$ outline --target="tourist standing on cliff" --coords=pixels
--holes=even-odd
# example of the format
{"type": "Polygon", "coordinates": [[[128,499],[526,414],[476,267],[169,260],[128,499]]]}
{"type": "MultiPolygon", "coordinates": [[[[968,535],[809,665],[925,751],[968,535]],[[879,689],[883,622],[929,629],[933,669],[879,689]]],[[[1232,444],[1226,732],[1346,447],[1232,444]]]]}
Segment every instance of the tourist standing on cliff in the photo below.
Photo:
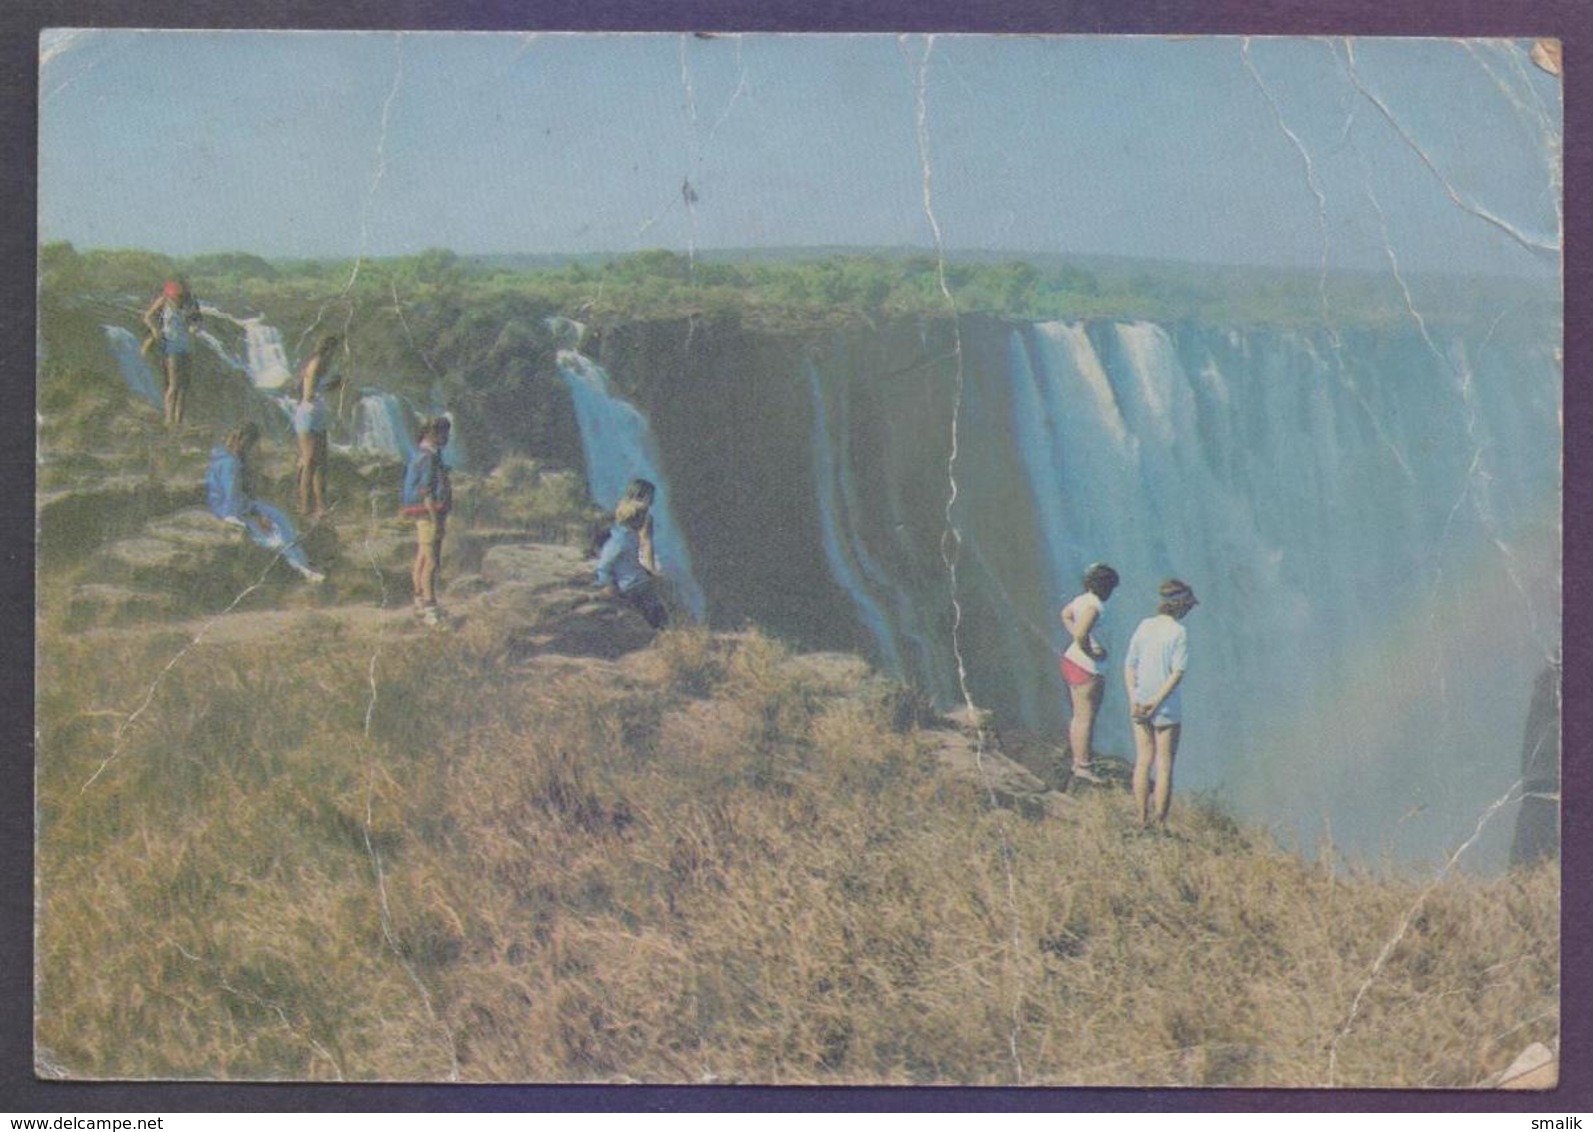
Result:
{"type": "Polygon", "coordinates": [[[441,455],[451,435],[451,422],[445,415],[427,420],[421,428],[417,450],[407,464],[401,499],[402,514],[416,520],[417,549],[412,571],[415,610],[431,626],[443,624],[443,615],[437,603],[436,586],[447,519],[452,499],[449,471],[441,455]]]}
{"type": "Polygon", "coordinates": [[[260,436],[258,427],[250,421],[233,429],[222,444],[212,450],[206,477],[207,504],[213,514],[224,522],[243,527],[257,545],[280,553],[290,565],[312,583],[324,582],[325,575],[310,567],[289,519],[275,508],[253,497],[250,481],[248,463],[260,436]]]}
{"type": "Polygon", "coordinates": [[[1158,614],[1141,622],[1131,639],[1125,661],[1124,672],[1136,749],[1132,786],[1142,828],[1164,828],[1170,805],[1174,761],[1181,735],[1181,686],[1188,662],[1187,632],[1181,623],[1198,602],[1190,585],[1173,577],[1160,584],[1158,614]],[[1153,811],[1150,785],[1153,772],[1155,782],[1153,811]]]}
{"type": "Polygon", "coordinates": [[[1083,592],[1064,605],[1060,619],[1072,639],[1061,661],[1062,675],[1069,688],[1072,710],[1069,735],[1073,777],[1087,781],[1102,782],[1091,767],[1093,733],[1098,712],[1104,696],[1105,678],[1101,665],[1108,653],[1093,635],[1104,607],[1119,584],[1119,574],[1106,563],[1096,563],[1087,568],[1082,580],[1083,592]]]}
{"type": "Polygon", "coordinates": [[[320,338],[314,352],[301,368],[299,376],[299,399],[294,409],[293,425],[298,444],[298,504],[300,512],[317,522],[326,515],[325,492],[328,456],[328,434],[330,414],[324,395],[335,385],[329,374],[338,340],[333,334],[320,338]]]}
{"type": "Polygon", "coordinates": [[[162,292],[144,312],[143,321],[149,332],[147,345],[160,345],[164,378],[164,402],[165,422],[168,427],[182,426],[185,418],[187,394],[191,376],[192,337],[201,324],[202,316],[197,302],[193,297],[184,279],[167,280],[162,292]]]}

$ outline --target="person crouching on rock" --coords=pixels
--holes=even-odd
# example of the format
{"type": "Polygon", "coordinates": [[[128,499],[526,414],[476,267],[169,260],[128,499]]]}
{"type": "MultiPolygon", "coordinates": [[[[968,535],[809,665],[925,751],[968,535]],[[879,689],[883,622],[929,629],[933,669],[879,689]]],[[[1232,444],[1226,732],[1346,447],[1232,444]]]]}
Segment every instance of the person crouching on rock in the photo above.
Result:
{"type": "Polygon", "coordinates": [[[606,596],[619,599],[639,611],[653,629],[660,629],[667,623],[668,614],[658,593],[655,577],[643,564],[641,531],[650,529],[650,506],[636,498],[624,498],[616,508],[615,521],[597,563],[596,580],[606,596]]]}
{"type": "Polygon", "coordinates": [[[644,478],[635,478],[628,484],[620,505],[638,505],[646,512],[643,524],[637,531],[639,544],[638,557],[643,569],[655,576],[661,573],[657,560],[654,539],[654,522],[651,509],[656,497],[656,485],[644,478]]]}
{"type": "Polygon", "coordinates": [[[248,461],[259,438],[259,427],[250,421],[233,428],[222,444],[212,450],[206,477],[207,503],[213,515],[225,522],[243,527],[257,545],[280,553],[290,565],[312,583],[324,582],[325,575],[310,567],[290,520],[276,508],[252,497],[249,484],[248,461]]]}
{"type": "Polygon", "coordinates": [[[440,568],[442,544],[446,533],[446,522],[452,499],[449,473],[441,454],[451,435],[451,421],[441,416],[425,421],[420,431],[418,448],[407,464],[402,496],[402,514],[416,521],[417,549],[412,571],[415,610],[429,625],[439,625],[443,618],[436,599],[436,580],[440,568]]]}

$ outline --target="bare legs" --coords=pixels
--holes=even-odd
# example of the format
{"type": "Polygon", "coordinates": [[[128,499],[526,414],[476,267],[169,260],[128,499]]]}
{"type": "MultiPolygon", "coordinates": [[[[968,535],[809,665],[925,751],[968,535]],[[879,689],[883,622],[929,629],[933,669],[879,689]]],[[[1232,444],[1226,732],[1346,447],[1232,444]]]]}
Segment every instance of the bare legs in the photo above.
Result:
{"type": "Polygon", "coordinates": [[[187,354],[172,354],[164,359],[165,386],[164,393],[165,422],[169,426],[181,426],[184,421],[190,372],[190,362],[187,354]]]}
{"type": "Polygon", "coordinates": [[[440,566],[441,548],[445,532],[446,519],[439,515],[435,521],[423,518],[417,521],[417,552],[412,568],[412,582],[416,606],[423,609],[436,607],[436,578],[440,566]]]}
{"type": "Polygon", "coordinates": [[[327,447],[327,435],[324,431],[298,435],[298,500],[300,512],[316,519],[321,518],[326,513],[325,498],[327,447]]]}
{"type": "Polygon", "coordinates": [[[1069,744],[1075,773],[1088,770],[1091,759],[1091,751],[1095,721],[1104,693],[1104,679],[1097,677],[1087,684],[1081,685],[1068,684],[1073,712],[1069,727],[1069,744]]]}
{"type": "Polygon", "coordinates": [[[1152,825],[1165,826],[1170,804],[1174,762],[1182,724],[1153,725],[1136,721],[1132,724],[1136,749],[1136,759],[1132,780],[1132,789],[1143,829],[1152,825]],[[1154,769],[1154,814],[1151,781],[1154,769]]]}

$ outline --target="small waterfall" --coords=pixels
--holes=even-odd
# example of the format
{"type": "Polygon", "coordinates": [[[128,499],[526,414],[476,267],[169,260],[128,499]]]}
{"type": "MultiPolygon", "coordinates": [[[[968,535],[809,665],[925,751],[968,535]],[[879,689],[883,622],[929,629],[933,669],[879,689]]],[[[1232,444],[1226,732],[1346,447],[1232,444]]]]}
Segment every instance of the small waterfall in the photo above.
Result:
{"type": "Polygon", "coordinates": [[[820,523],[825,557],[832,577],[849,595],[856,611],[874,640],[889,672],[897,678],[903,677],[903,666],[890,623],[872,596],[859,573],[860,569],[877,578],[883,574],[861,545],[848,538],[852,525],[846,518],[847,505],[856,506],[846,482],[849,478],[833,441],[822,387],[817,369],[809,359],[804,366],[813,406],[814,463],[820,523]]]}
{"type": "Polygon", "coordinates": [[[275,328],[265,324],[261,317],[244,321],[247,370],[256,387],[265,390],[275,390],[291,384],[295,378],[286,356],[280,334],[275,328]]]}
{"type": "Polygon", "coordinates": [[[133,394],[160,409],[164,408],[163,385],[155,370],[141,353],[140,341],[134,334],[122,327],[111,325],[103,325],[108,342],[124,380],[133,394]]]}
{"type": "Polygon", "coordinates": [[[355,413],[355,449],[375,453],[406,461],[413,457],[417,449],[415,419],[407,404],[396,395],[376,389],[363,389],[355,413]]]}
{"type": "MultiPolygon", "coordinates": [[[[243,329],[245,336],[245,357],[241,367],[228,351],[217,342],[211,341],[211,346],[229,365],[246,370],[255,387],[261,390],[272,391],[283,389],[294,381],[294,373],[288,361],[279,330],[265,323],[263,316],[240,318],[214,307],[203,305],[200,310],[207,316],[223,319],[243,329]]],[[[203,331],[200,337],[209,337],[203,331]]]]}
{"type": "Polygon", "coordinates": [[[248,374],[248,367],[246,363],[236,358],[216,336],[207,329],[199,329],[196,335],[228,368],[238,372],[248,374]]]}
{"type": "Polygon", "coordinates": [[[557,355],[558,371],[571,393],[584,447],[589,492],[604,510],[613,510],[632,478],[645,478],[656,484],[658,495],[653,507],[655,544],[661,570],[672,580],[676,594],[696,619],[704,617],[706,598],[692,571],[691,558],[684,535],[672,516],[667,475],[648,421],[639,410],[611,392],[606,372],[597,363],[573,350],[561,349],[557,355]]]}

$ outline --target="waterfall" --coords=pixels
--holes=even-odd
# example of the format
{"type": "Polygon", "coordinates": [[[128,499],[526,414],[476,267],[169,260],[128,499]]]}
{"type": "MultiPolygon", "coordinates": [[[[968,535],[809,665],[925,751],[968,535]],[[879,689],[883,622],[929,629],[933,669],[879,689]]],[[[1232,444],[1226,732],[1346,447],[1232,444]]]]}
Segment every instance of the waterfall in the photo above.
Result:
{"type": "MultiPolygon", "coordinates": [[[[263,316],[239,317],[207,304],[201,308],[205,315],[234,324],[244,331],[244,360],[240,361],[216,336],[203,329],[198,335],[226,365],[247,374],[254,388],[278,406],[291,423],[299,393],[294,367],[289,362],[279,329],[266,323],[263,316]]],[[[405,461],[417,450],[416,429],[419,415],[404,397],[370,387],[361,390],[361,399],[356,406],[352,445],[339,447],[340,451],[352,450],[377,453],[405,461]]],[[[452,412],[433,409],[433,415],[445,415],[454,425],[449,446],[444,452],[444,463],[452,469],[463,468],[467,461],[464,439],[452,412]]]]}
{"type": "MultiPolygon", "coordinates": [[[[846,513],[855,514],[856,503],[847,460],[839,457],[832,436],[821,382],[815,365],[807,360],[805,370],[813,406],[813,457],[823,550],[832,578],[849,594],[854,607],[875,642],[887,671],[899,679],[904,675],[902,661],[891,626],[859,574],[859,567],[876,579],[882,579],[882,571],[870,557],[863,543],[848,536],[855,526],[846,513]]],[[[844,438],[847,426],[843,416],[841,432],[844,438]]]]}
{"type": "Polygon", "coordinates": [[[406,461],[413,457],[417,449],[416,428],[413,415],[403,400],[396,395],[375,389],[362,389],[355,413],[355,449],[375,453],[406,461]]]}
{"type": "Polygon", "coordinates": [[[635,407],[611,392],[607,374],[597,363],[573,350],[561,349],[557,355],[557,369],[571,393],[584,447],[589,492],[600,507],[612,512],[632,478],[644,478],[656,484],[657,497],[653,506],[654,540],[661,571],[672,581],[676,595],[696,619],[704,617],[706,608],[705,596],[692,571],[691,557],[684,534],[675,521],[668,481],[658,447],[646,417],[635,407]]]}
{"type": "MultiPolygon", "coordinates": [[[[245,337],[245,352],[242,367],[247,372],[256,388],[265,391],[280,390],[294,382],[294,372],[288,361],[279,330],[264,322],[263,316],[240,318],[212,306],[204,305],[200,308],[205,315],[223,319],[243,329],[245,337]]],[[[211,344],[229,365],[238,367],[236,360],[218,343],[211,344]]]]}
{"type": "Polygon", "coordinates": [[[256,387],[265,390],[277,390],[294,382],[294,375],[287,358],[278,329],[265,324],[262,318],[244,320],[247,369],[256,387]]]}
{"type": "MultiPolygon", "coordinates": [[[[1486,371],[1460,335],[1434,351],[1413,334],[1329,343],[1298,332],[1224,332],[1125,323],[1039,326],[1009,330],[1012,442],[1024,470],[1053,606],[1077,590],[1079,573],[1090,559],[1111,561],[1124,578],[1103,619],[1113,672],[1135,624],[1154,610],[1156,582],[1172,574],[1193,582],[1203,602],[1187,623],[1192,646],[1179,784],[1216,790],[1306,848],[1326,831],[1356,852],[1423,856],[1455,844],[1486,801],[1507,789],[1517,721],[1511,705],[1557,642],[1552,602],[1558,376],[1553,366],[1497,343],[1486,371]]],[[[1129,751],[1129,737],[1111,681],[1098,741],[1103,749],[1129,751]]]]}
{"type": "Polygon", "coordinates": [[[131,392],[159,409],[164,409],[163,384],[156,371],[142,355],[139,339],[131,332],[122,327],[104,324],[103,329],[122,376],[131,392]]]}
{"type": "MultiPolygon", "coordinates": [[[[1136,625],[1156,611],[1158,582],[1175,575],[1193,584],[1202,601],[1187,623],[1192,648],[1177,790],[1209,792],[1309,852],[1321,836],[1361,859],[1432,860],[1468,836],[1484,806],[1510,789],[1531,680],[1558,645],[1559,366],[1538,325],[1521,318],[1481,330],[1398,327],[1329,332],[1116,321],[965,324],[956,505],[963,657],[975,699],[1001,726],[1063,739],[1069,698],[1056,666],[1064,639],[1057,615],[1091,561],[1110,561],[1123,578],[1098,631],[1110,655],[1098,750],[1132,757],[1119,666],[1136,625]]],[[[793,356],[788,378],[734,369],[752,350],[728,341],[719,372],[699,377],[681,393],[698,403],[671,406],[670,458],[712,450],[732,488],[721,492],[691,464],[703,563],[735,562],[734,601],[782,635],[830,647],[849,633],[861,635],[878,664],[944,704],[939,677],[951,670],[948,577],[941,559],[948,493],[946,424],[955,386],[932,341],[889,330],[838,336],[828,354],[793,356]],[[787,527],[765,552],[744,484],[775,483],[793,458],[813,468],[807,510],[780,484],[787,527]],[[691,422],[740,431],[724,451],[698,444],[691,422]],[[773,601],[775,586],[804,594],[801,608],[773,601]]],[[[1468,852],[1468,868],[1504,862],[1511,814],[1468,852]]],[[[582,417],[590,455],[599,425],[582,417]]]]}
{"type": "Polygon", "coordinates": [[[237,359],[215,335],[205,328],[197,331],[196,337],[212,350],[212,351],[228,368],[246,374],[250,373],[246,363],[237,359]]]}

